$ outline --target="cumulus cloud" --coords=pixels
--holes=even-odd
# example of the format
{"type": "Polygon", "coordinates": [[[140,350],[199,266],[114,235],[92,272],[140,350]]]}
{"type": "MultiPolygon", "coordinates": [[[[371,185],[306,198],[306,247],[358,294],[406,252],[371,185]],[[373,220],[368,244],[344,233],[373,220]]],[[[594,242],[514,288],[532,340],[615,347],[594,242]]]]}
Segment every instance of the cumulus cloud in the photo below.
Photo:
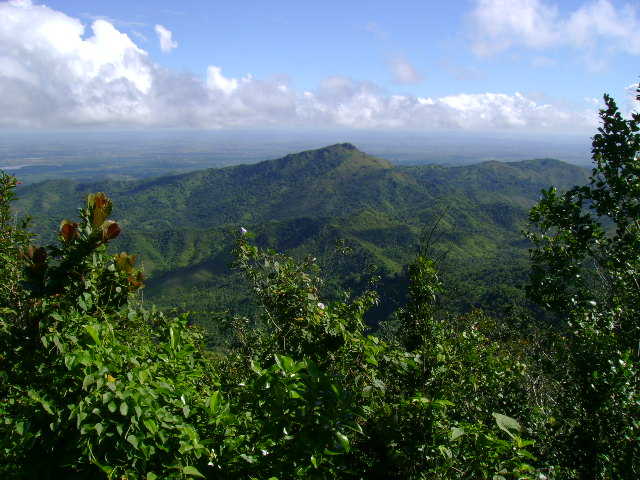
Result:
{"type": "Polygon", "coordinates": [[[591,46],[599,40],[607,40],[612,46],[621,51],[635,55],[640,54],[640,18],[638,14],[638,7],[629,4],[617,9],[607,0],[599,0],[590,4],[585,5],[571,14],[565,25],[568,41],[577,46],[591,46]]]}
{"type": "Polygon", "coordinates": [[[207,69],[207,75],[206,84],[209,89],[221,91],[228,95],[232,94],[233,92],[237,90],[239,85],[249,83],[252,81],[253,77],[249,74],[240,80],[232,78],[228,78],[223,75],[221,67],[213,66],[209,66],[207,69]]]}
{"type": "Polygon", "coordinates": [[[478,37],[473,47],[476,54],[486,55],[506,49],[516,43],[521,43],[527,46],[540,48],[551,45],[557,41],[558,37],[556,26],[558,15],[557,8],[545,4],[539,0],[478,0],[472,16],[477,28],[478,37]]]}
{"type": "Polygon", "coordinates": [[[287,77],[260,79],[248,75],[236,78],[224,74],[220,66],[210,65],[204,80],[194,75],[174,72],[155,64],[146,52],[106,20],[98,19],[86,27],[78,20],[43,5],[35,5],[27,0],[13,0],[0,4],[0,114],[0,127],[55,128],[79,126],[119,126],[224,128],[229,127],[278,126],[435,129],[440,128],[480,129],[509,128],[533,130],[551,129],[556,130],[592,129],[596,115],[590,110],[576,112],[530,98],[523,94],[486,93],[454,95],[436,98],[389,94],[374,84],[339,76],[327,77],[317,88],[307,91],[295,90],[287,77]]]}
{"type": "Polygon", "coordinates": [[[165,27],[161,25],[157,24],[155,27],[155,31],[158,37],[160,47],[163,52],[167,53],[178,47],[178,43],[172,39],[172,32],[165,27]]]}
{"type": "Polygon", "coordinates": [[[0,123],[10,126],[65,125],[126,121],[132,118],[143,118],[147,113],[148,106],[141,100],[151,92],[153,85],[153,67],[146,53],[135,45],[128,36],[120,32],[105,20],[95,20],[91,26],[92,35],[84,38],[85,28],[80,21],[42,5],[34,5],[27,0],[0,3],[0,60],[0,123]]]}
{"type": "Polygon", "coordinates": [[[607,50],[623,52],[634,55],[640,54],[640,18],[637,6],[629,4],[617,8],[608,0],[597,0],[584,4],[564,17],[554,4],[540,0],[477,0],[471,17],[475,30],[474,52],[479,55],[491,55],[517,45],[535,49],[541,49],[558,46],[569,46],[589,53],[601,45],[605,45],[607,50]]]}
{"type": "Polygon", "coordinates": [[[393,77],[394,82],[401,84],[417,84],[422,82],[422,77],[408,60],[402,56],[397,56],[389,60],[389,63],[393,77]]]}

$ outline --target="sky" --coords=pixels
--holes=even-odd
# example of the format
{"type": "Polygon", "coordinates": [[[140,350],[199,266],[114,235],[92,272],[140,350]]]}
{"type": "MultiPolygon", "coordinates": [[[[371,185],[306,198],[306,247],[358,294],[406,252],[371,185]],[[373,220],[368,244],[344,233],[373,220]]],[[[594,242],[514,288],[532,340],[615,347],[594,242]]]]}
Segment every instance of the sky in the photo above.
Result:
{"type": "Polygon", "coordinates": [[[0,129],[79,129],[142,128],[244,129],[263,128],[311,129],[318,128],[417,131],[445,131],[592,132],[597,124],[597,113],[604,92],[612,93],[626,114],[636,107],[634,91],[640,76],[640,3],[608,0],[461,0],[457,1],[397,0],[250,1],[86,0],[0,0],[0,129]]]}

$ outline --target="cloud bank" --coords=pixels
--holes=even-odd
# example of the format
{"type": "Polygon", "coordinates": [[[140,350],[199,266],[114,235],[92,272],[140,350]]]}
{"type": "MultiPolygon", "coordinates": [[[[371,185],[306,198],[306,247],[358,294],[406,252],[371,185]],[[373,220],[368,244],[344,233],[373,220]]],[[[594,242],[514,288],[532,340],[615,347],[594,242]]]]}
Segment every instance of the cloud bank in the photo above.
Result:
{"type": "MultiPolygon", "coordinates": [[[[287,78],[258,79],[250,75],[240,78],[227,77],[220,66],[210,65],[203,80],[193,75],[173,72],[154,63],[146,51],[107,20],[97,19],[87,28],[79,20],[42,5],[35,5],[27,0],[14,0],[0,4],[0,125],[5,128],[65,128],[78,126],[123,127],[188,127],[209,128],[278,126],[287,127],[335,127],[433,130],[438,128],[479,130],[494,129],[516,129],[565,131],[591,129],[595,123],[594,111],[575,112],[549,103],[542,103],[519,93],[494,93],[462,94],[436,98],[389,94],[374,84],[339,76],[327,77],[315,90],[297,91],[287,78]]],[[[158,28],[158,35],[166,50],[176,47],[169,30],[158,28]]],[[[549,10],[540,21],[533,13],[530,34],[545,19],[555,14],[549,10]]],[[[405,80],[416,80],[414,73],[406,69],[402,73],[405,80]]],[[[548,42],[553,35],[551,31],[538,42],[548,42]]],[[[511,28],[508,21],[499,32],[511,28]]]]}

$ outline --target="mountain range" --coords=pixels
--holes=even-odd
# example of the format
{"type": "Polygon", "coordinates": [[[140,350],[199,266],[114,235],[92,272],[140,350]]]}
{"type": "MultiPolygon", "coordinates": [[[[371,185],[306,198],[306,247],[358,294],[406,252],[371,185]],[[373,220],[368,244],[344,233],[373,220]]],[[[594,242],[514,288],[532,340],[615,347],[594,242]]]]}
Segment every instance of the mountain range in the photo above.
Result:
{"type": "Polygon", "coordinates": [[[230,267],[233,240],[241,226],[256,234],[256,243],[300,257],[308,254],[316,256],[327,277],[327,295],[334,295],[341,290],[361,290],[373,274],[379,275],[383,301],[377,317],[381,318],[403,301],[403,268],[427,239],[432,253],[438,260],[445,281],[449,286],[445,301],[459,311],[481,306],[497,312],[504,310],[518,287],[526,281],[528,243],[521,234],[530,208],[539,197],[540,190],[553,185],[561,189],[584,183],[589,174],[587,169],[549,158],[506,163],[492,161],[466,166],[396,166],[383,159],[368,155],[347,142],[255,164],[205,170],[144,180],[83,182],[67,180],[52,180],[23,186],[18,192],[17,210],[32,215],[34,230],[41,233],[40,242],[50,241],[61,218],[72,218],[88,192],[105,191],[114,200],[114,216],[124,231],[115,248],[138,253],[149,277],[145,297],[158,304],[218,311],[230,308],[251,311],[242,282],[230,267]]]}

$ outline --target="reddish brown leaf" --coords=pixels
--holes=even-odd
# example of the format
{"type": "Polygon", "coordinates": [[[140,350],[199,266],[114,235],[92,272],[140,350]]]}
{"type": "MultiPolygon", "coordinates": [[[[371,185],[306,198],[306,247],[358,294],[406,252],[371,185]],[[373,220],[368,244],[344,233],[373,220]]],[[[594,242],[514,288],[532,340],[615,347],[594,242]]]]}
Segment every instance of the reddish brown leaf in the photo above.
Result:
{"type": "Polygon", "coordinates": [[[78,236],[78,224],[74,222],[68,220],[64,220],[61,224],[60,230],[60,234],[62,238],[66,243],[70,241],[78,236]]]}
{"type": "Polygon", "coordinates": [[[103,223],[102,228],[102,241],[107,242],[115,238],[120,234],[121,230],[119,226],[115,221],[110,220],[103,223]]]}

